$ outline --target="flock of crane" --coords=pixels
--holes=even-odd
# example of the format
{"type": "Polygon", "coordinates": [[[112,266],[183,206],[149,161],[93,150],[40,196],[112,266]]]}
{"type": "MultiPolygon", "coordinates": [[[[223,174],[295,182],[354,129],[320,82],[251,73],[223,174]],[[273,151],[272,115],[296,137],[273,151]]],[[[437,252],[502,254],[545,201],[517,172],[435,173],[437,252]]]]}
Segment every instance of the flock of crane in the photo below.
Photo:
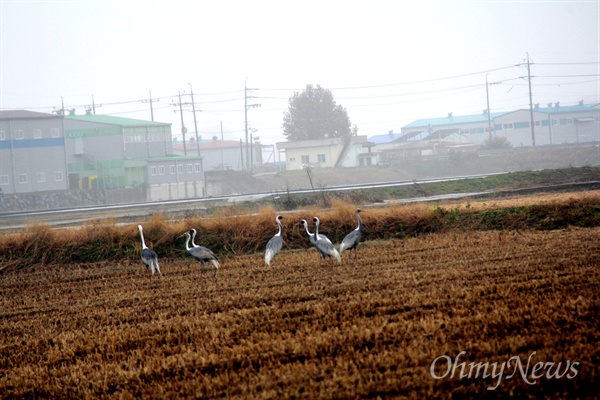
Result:
{"type": "MultiPolygon", "coordinates": [[[[302,224],[309,239],[310,244],[314,245],[321,256],[321,260],[328,258],[333,258],[341,263],[341,254],[347,250],[354,250],[355,258],[357,247],[362,237],[363,225],[360,215],[361,209],[357,208],[355,212],[358,223],[358,227],[346,235],[340,244],[339,251],[328,237],[318,232],[320,221],[318,217],[313,218],[315,229],[314,233],[309,232],[308,222],[302,218],[298,224],[302,224]]],[[[201,263],[203,272],[205,271],[206,263],[211,263],[215,267],[213,277],[216,278],[217,271],[220,267],[218,260],[213,251],[203,246],[197,245],[195,242],[196,232],[195,228],[178,237],[186,237],[185,246],[186,254],[192,257],[201,263]]],[[[285,218],[278,214],[275,220],[278,226],[278,232],[268,241],[265,251],[265,262],[269,267],[280,251],[283,245],[283,226],[281,221],[285,218]]],[[[157,253],[145,244],[142,225],[138,225],[142,246],[141,259],[145,266],[151,273],[151,277],[156,273],[162,275],[159,265],[157,253]]]]}

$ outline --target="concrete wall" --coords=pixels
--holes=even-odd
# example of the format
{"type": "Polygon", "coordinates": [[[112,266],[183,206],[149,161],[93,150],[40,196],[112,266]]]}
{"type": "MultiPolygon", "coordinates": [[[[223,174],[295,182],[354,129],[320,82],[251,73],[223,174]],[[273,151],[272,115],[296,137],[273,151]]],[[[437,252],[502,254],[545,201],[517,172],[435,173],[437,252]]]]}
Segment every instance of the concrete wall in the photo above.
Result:
{"type": "Polygon", "coordinates": [[[204,197],[204,181],[196,181],[194,182],[166,183],[162,184],[154,184],[149,186],[148,191],[148,201],[163,201],[196,198],[204,197]]]}
{"type": "Polygon", "coordinates": [[[146,188],[140,187],[138,188],[133,188],[110,190],[84,190],[62,191],[52,191],[35,193],[19,194],[6,194],[0,195],[0,212],[12,212],[45,210],[89,206],[111,204],[117,204],[141,202],[146,201],[146,188]]]}

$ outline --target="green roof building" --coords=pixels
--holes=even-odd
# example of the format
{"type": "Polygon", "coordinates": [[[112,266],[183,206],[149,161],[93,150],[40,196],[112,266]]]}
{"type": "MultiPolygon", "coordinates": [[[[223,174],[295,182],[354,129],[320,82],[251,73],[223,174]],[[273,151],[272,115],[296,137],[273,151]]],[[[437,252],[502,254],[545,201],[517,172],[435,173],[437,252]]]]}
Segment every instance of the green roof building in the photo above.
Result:
{"type": "Polygon", "coordinates": [[[204,176],[201,156],[178,156],[173,154],[171,124],[87,113],[83,115],[65,115],[65,143],[70,189],[80,189],[97,188],[106,189],[139,187],[146,189],[146,201],[171,200],[204,196],[204,176]]]}

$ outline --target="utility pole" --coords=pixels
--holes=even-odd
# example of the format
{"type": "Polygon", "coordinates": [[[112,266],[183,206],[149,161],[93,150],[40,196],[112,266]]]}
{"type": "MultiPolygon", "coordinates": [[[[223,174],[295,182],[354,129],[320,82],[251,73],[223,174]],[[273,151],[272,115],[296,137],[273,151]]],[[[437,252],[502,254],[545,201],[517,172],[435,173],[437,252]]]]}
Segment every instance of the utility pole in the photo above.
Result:
{"type": "Polygon", "coordinates": [[[149,100],[143,100],[141,101],[145,103],[148,102],[150,104],[151,118],[152,121],[154,121],[153,106],[153,101],[151,93],[151,91],[149,91],[149,100]]]}
{"type": "Polygon", "coordinates": [[[491,143],[491,121],[490,110],[489,95],[488,82],[487,75],[488,75],[486,72],[486,93],[487,107],[487,111],[488,131],[488,143],[491,143]]]}
{"type": "Polygon", "coordinates": [[[183,114],[181,98],[181,92],[178,92],[179,104],[181,120],[181,130],[183,137],[184,151],[184,155],[187,155],[186,139],[186,135],[187,129],[184,124],[183,114]]]}
{"type": "Polygon", "coordinates": [[[197,151],[198,156],[200,156],[200,152],[199,141],[197,124],[196,115],[195,103],[194,102],[193,91],[191,83],[187,83],[190,87],[191,98],[192,104],[193,115],[195,132],[196,143],[197,151]]]}
{"type": "Polygon", "coordinates": [[[258,104],[248,104],[248,98],[255,98],[255,96],[248,96],[248,91],[259,90],[255,88],[247,88],[246,83],[247,77],[245,81],[244,96],[244,101],[245,129],[245,134],[246,156],[246,169],[251,171],[252,167],[252,160],[250,159],[249,146],[248,120],[247,116],[247,112],[248,108],[258,108],[262,105],[258,104]]]}
{"type": "Polygon", "coordinates": [[[489,92],[489,88],[488,90],[489,85],[495,85],[500,83],[502,82],[488,83],[487,75],[489,74],[486,74],[486,91],[487,111],[488,131],[488,141],[491,141],[492,135],[491,113],[490,107],[489,92]]]}
{"type": "Polygon", "coordinates": [[[535,141],[534,119],[533,112],[532,91],[531,80],[529,55],[527,51],[527,62],[528,82],[529,90],[530,120],[531,128],[532,144],[534,148],[536,146],[535,141]]]}

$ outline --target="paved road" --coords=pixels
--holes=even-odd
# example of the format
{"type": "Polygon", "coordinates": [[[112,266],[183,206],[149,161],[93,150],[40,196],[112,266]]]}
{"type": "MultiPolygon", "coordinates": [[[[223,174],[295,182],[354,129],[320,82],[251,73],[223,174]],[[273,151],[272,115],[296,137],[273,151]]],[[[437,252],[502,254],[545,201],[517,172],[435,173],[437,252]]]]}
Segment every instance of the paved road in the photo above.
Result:
{"type": "MultiPolygon", "coordinates": [[[[126,223],[135,221],[143,217],[158,213],[174,213],[180,211],[196,210],[200,212],[214,205],[224,205],[230,203],[250,201],[272,196],[287,195],[287,191],[225,196],[181,200],[95,206],[64,209],[21,212],[0,213],[0,230],[13,230],[20,229],[29,224],[40,222],[57,227],[78,225],[90,220],[112,218],[126,223]]],[[[498,174],[484,174],[441,179],[406,181],[382,182],[369,184],[328,187],[314,190],[318,191],[342,191],[375,188],[400,186],[468,179],[479,178],[498,174]]],[[[478,192],[476,193],[460,193],[405,199],[398,199],[390,202],[405,202],[432,201],[486,195],[492,192],[478,192]]],[[[311,189],[290,191],[291,194],[315,192],[311,189]]],[[[600,182],[584,183],[594,189],[600,188],[600,182]]],[[[525,190],[540,190],[538,189],[524,189],[525,190]]]]}

